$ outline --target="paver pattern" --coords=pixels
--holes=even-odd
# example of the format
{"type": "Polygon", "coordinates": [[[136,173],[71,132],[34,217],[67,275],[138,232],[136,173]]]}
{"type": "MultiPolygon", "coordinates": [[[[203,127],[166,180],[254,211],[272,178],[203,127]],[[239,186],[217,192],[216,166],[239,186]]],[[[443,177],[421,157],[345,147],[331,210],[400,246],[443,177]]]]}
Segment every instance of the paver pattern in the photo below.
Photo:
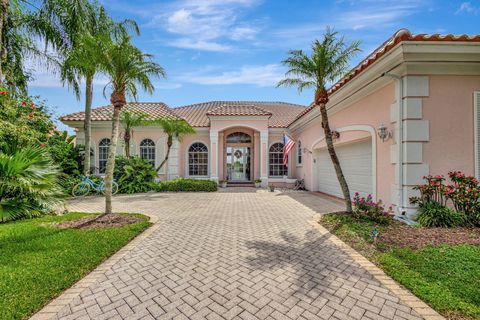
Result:
{"type": "MultiPolygon", "coordinates": [[[[110,268],[68,305],[58,311],[56,319],[287,319],[423,319],[420,315],[404,304],[391,292],[329,239],[329,235],[322,235],[308,223],[316,213],[342,209],[338,202],[307,193],[273,193],[261,192],[240,192],[153,194],[115,197],[113,209],[117,212],[143,212],[158,216],[158,228],[110,268]]],[[[97,212],[103,208],[103,198],[92,198],[73,202],[69,210],[97,212]]]]}

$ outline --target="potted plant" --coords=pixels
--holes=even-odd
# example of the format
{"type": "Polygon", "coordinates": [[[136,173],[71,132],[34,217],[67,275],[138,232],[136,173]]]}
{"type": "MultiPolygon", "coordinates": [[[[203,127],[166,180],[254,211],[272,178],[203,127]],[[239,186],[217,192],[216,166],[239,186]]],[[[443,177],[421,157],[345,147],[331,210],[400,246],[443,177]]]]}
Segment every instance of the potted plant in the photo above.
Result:
{"type": "Polygon", "coordinates": [[[255,181],[254,179],[255,186],[256,188],[260,188],[262,180],[260,179],[256,179],[255,181]]]}
{"type": "Polygon", "coordinates": [[[272,184],[270,184],[269,187],[270,192],[274,192],[275,190],[275,186],[272,184]]]}
{"type": "Polygon", "coordinates": [[[225,180],[219,180],[219,185],[220,183],[221,188],[226,188],[227,186],[227,182],[229,181],[225,180]]]}

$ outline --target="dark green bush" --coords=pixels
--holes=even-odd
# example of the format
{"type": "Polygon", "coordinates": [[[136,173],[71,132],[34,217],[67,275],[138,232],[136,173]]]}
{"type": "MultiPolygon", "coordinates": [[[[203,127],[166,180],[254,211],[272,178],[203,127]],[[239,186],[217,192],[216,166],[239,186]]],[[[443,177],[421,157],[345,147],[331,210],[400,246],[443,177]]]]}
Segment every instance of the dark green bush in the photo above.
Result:
{"type": "Polygon", "coordinates": [[[419,208],[419,214],[417,218],[417,222],[422,226],[427,227],[453,227],[457,226],[462,225],[465,219],[464,214],[456,212],[452,209],[439,203],[435,202],[427,202],[419,208]]]}
{"type": "Polygon", "coordinates": [[[174,180],[164,181],[157,184],[156,187],[156,191],[161,192],[183,192],[187,191],[194,192],[213,192],[217,191],[218,186],[215,181],[207,180],[183,179],[176,179],[174,180]]]}
{"type": "Polygon", "coordinates": [[[147,192],[155,189],[155,185],[154,181],[157,176],[156,170],[150,162],[137,156],[128,158],[119,155],[116,159],[114,174],[114,178],[119,187],[119,193],[138,193],[147,192]]]}

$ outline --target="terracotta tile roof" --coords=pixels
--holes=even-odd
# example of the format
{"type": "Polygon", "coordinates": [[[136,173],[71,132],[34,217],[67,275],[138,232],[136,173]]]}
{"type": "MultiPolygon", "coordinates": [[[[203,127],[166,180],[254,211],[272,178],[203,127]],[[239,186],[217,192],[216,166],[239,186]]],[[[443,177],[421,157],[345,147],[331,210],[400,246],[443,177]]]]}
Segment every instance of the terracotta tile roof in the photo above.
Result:
{"type": "Polygon", "coordinates": [[[210,123],[208,116],[211,115],[272,115],[269,119],[269,127],[275,127],[280,128],[287,127],[289,123],[293,121],[299,113],[301,113],[306,107],[301,105],[279,102],[242,101],[212,101],[184,106],[172,109],[177,115],[187,120],[193,127],[208,127],[210,123]]]}
{"type": "MultiPolygon", "coordinates": [[[[440,42],[480,42],[480,35],[454,35],[450,34],[446,35],[434,34],[431,35],[427,34],[413,34],[407,29],[401,29],[395,33],[395,34],[376,49],[355,67],[343,78],[333,85],[328,91],[329,95],[330,95],[337,91],[362,72],[384,55],[402,42],[413,42],[418,41],[431,42],[435,41],[440,42]]],[[[298,115],[289,125],[307,113],[316,106],[312,104],[298,115]]]]}
{"type": "MultiPolygon", "coordinates": [[[[154,119],[163,117],[180,118],[165,104],[160,102],[158,103],[150,103],[152,102],[145,103],[130,103],[124,107],[130,109],[130,110],[147,113],[154,119]]],[[[113,105],[108,105],[92,109],[92,121],[110,121],[112,117],[113,111],[113,105]]],[[[63,116],[59,119],[62,121],[84,121],[85,116],[84,112],[78,112],[63,116]]]]}
{"type": "Polygon", "coordinates": [[[272,113],[264,109],[258,107],[254,105],[233,105],[225,104],[210,110],[205,114],[208,116],[271,116],[272,113]]]}

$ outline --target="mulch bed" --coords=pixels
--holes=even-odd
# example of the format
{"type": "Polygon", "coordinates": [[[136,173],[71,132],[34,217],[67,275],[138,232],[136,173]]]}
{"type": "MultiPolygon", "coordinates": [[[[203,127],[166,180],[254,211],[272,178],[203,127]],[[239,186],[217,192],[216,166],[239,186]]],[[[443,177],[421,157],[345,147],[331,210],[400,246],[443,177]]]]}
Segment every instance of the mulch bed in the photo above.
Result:
{"type": "Polygon", "coordinates": [[[439,245],[443,244],[452,245],[465,244],[480,245],[480,228],[418,228],[410,227],[401,223],[396,222],[386,228],[386,229],[380,236],[380,241],[388,246],[394,246],[407,247],[416,250],[421,249],[428,245],[439,245]]]}
{"type": "Polygon", "coordinates": [[[129,215],[117,214],[108,214],[102,217],[96,216],[90,216],[75,220],[66,221],[56,224],[56,227],[62,229],[73,228],[80,229],[103,228],[111,228],[120,227],[140,221],[140,218],[133,216],[129,215]]]}

